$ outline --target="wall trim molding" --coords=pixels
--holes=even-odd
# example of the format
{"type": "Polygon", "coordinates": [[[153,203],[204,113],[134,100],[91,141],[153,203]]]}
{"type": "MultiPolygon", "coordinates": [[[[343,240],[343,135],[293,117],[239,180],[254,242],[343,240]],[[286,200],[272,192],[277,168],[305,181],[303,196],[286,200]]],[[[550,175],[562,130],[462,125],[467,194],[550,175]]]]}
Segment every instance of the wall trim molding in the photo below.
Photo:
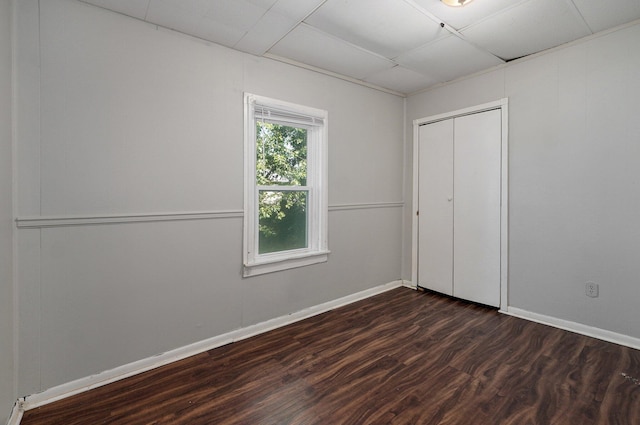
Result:
{"type": "Polygon", "coordinates": [[[594,338],[624,346],[636,349],[640,349],[640,339],[626,335],[578,323],[517,308],[513,307],[509,307],[505,310],[501,310],[502,313],[527,320],[550,326],[594,338]]]}
{"type": "MultiPolygon", "coordinates": [[[[21,229],[29,229],[94,225],[137,223],[162,222],[175,221],[244,218],[244,210],[214,210],[212,211],[177,212],[143,213],[119,214],[84,215],[35,216],[23,216],[15,218],[16,228],[21,229]]],[[[328,211],[340,211],[366,209],[391,208],[404,208],[404,202],[373,202],[371,203],[360,203],[329,205],[328,211]]]]}
{"type": "Polygon", "coordinates": [[[21,217],[16,218],[16,226],[21,229],[73,226],[136,223],[167,221],[196,220],[204,220],[226,218],[243,218],[243,210],[218,210],[216,211],[184,212],[158,213],[111,214],[107,215],[48,216],[21,217]]]}
{"type": "Polygon", "coordinates": [[[400,208],[404,207],[404,202],[376,202],[372,203],[365,203],[343,204],[329,205],[329,211],[341,211],[350,210],[367,209],[390,208],[400,208]]]}
{"type": "MultiPolygon", "coordinates": [[[[239,329],[201,341],[121,366],[48,389],[41,392],[21,398],[16,404],[21,417],[23,411],[29,410],[96,388],[124,379],[203,352],[224,345],[252,337],[323,313],[403,286],[405,281],[399,280],[365,290],[292,313],[239,329]]],[[[9,422],[10,425],[18,425],[19,422],[9,422]]]]}
{"type": "Polygon", "coordinates": [[[397,96],[402,98],[406,98],[407,94],[390,89],[385,88],[368,82],[330,71],[311,65],[266,52],[262,56],[262,57],[311,71],[339,79],[362,86],[397,96]]]}

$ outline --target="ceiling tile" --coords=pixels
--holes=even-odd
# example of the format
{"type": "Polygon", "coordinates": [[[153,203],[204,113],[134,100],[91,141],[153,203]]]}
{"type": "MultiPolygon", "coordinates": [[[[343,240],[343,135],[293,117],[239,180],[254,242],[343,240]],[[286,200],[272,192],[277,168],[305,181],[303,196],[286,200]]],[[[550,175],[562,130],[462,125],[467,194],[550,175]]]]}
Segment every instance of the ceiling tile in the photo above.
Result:
{"type": "MultiPolygon", "coordinates": [[[[207,0],[210,6],[205,16],[218,23],[236,27],[243,31],[247,31],[266,13],[270,6],[267,5],[270,3],[275,3],[275,0],[268,2],[258,2],[261,4],[245,0],[207,0]]],[[[171,0],[175,3],[181,3],[185,0],[171,0]]]]}
{"type": "Polygon", "coordinates": [[[273,47],[269,53],[351,77],[361,79],[376,72],[393,67],[393,62],[365,51],[307,25],[301,24],[273,47]]]}
{"type": "Polygon", "coordinates": [[[329,0],[304,21],[309,24],[326,32],[388,58],[394,58],[402,52],[412,49],[445,35],[446,31],[435,22],[420,12],[403,0],[329,0]]]}
{"type": "Polygon", "coordinates": [[[640,18],[640,0],[618,0],[614,2],[598,0],[572,0],[593,32],[597,32],[623,24],[640,18]]]}
{"type": "Polygon", "coordinates": [[[425,87],[438,83],[437,80],[401,66],[395,66],[394,68],[384,70],[364,79],[367,82],[402,93],[407,94],[417,91],[425,87]]]}
{"type": "Polygon", "coordinates": [[[554,47],[591,34],[591,32],[577,12],[565,0],[530,0],[490,17],[461,31],[464,36],[472,42],[485,48],[494,54],[506,60],[514,59],[554,47]]]}
{"type": "Polygon", "coordinates": [[[324,0],[278,0],[273,6],[270,11],[292,19],[296,21],[301,21],[305,18],[326,1],[324,0]]]}
{"type": "Polygon", "coordinates": [[[248,32],[243,37],[234,47],[237,49],[257,55],[262,55],[272,46],[281,39],[324,1],[322,0],[278,0],[248,32]]]}
{"type": "Polygon", "coordinates": [[[140,19],[145,19],[148,5],[150,0],[82,0],[83,2],[95,5],[130,16],[140,19]]]}
{"type": "MultiPolygon", "coordinates": [[[[262,9],[267,10],[272,7],[274,6],[274,4],[279,0],[245,0],[246,2],[254,5],[257,6],[262,9]]],[[[213,0],[216,1],[220,1],[218,0],[213,0]]]]}
{"type": "Polygon", "coordinates": [[[475,47],[456,36],[452,35],[407,53],[397,58],[396,62],[416,71],[431,77],[439,82],[447,81],[504,63],[500,59],[475,47]]]}
{"type": "Polygon", "coordinates": [[[147,21],[161,26],[179,31],[224,45],[230,47],[240,39],[244,33],[232,27],[225,25],[220,25],[203,16],[161,1],[156,1],[147,14],[147,21]]]}
{"type": "Polygon", "coordinates": [[[276,13],[268,12],[257,22],[255,26],[248,31],[233,47],[239,50],[260,56],[264,54],[267,50],[283,37],[295,26],[297,22],[276,13]]]}
{"type": "Polygon", "coordinates": [[[446,5],[440,1],[428,0],[413,0],[416,4],[452,27],[459,30],[499,12],[519,4],[528,0],[478,0],[461,7],[454,8],[446,5]]]}
{"type": "MultiPolygon", "coordinates": [[[[146,20],[153,23],[231,47],[235,45],[244,35],[248,30],[254,26],[267,10],[266,6],[243,0],[151,0],[149,6],[146,20]]],[[[272,4],[276,0],[270,0],[272,4]]]]}
{"type": "Polygon", "coordinates": [[[502,58],[509,60],[539,52],[599,31],[605,30],[640,18],[640,0],[618,0],[614,3],[601,0],[477,0],[461,8],[449,8],[438,0],[79,0],[81,1],[256,55],[268,53],[293,61],[303,63],[401,92],[408,93],[503,63],[502,58]],[[458,35],[450,34],[446,28],[458,30],[458,35]]]}

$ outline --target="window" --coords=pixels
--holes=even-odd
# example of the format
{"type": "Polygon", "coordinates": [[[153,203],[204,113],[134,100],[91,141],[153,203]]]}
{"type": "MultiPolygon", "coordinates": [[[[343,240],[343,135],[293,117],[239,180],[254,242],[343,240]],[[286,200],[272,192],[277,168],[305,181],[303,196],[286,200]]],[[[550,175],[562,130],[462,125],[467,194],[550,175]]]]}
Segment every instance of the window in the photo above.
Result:
{"type": "Polygon", "coordinates": [[[329,253],[327,244],[327,112],[251,94],[245,94],[245,196],[244,219],[244,276],[250,276],[314,264],[326,261],[329,253]]]}

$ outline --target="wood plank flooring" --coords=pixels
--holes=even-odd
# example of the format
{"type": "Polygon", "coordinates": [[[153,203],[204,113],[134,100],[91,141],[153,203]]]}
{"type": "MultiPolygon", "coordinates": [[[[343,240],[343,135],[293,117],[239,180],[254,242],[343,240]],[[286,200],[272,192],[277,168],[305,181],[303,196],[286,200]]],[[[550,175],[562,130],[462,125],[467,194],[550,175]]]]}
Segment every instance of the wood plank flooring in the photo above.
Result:
{"type": "Polygon", "coordinates": [[[239,342],[215,349],[149,372],[26,412],[21,425],[125,424],[130,425],[169,424],[264,425],[303,424],[307,425],[374,424],[543,425],[640,424],[640,351],[503,315],[492,309],[433,294],[402,288],[239,342]]]}

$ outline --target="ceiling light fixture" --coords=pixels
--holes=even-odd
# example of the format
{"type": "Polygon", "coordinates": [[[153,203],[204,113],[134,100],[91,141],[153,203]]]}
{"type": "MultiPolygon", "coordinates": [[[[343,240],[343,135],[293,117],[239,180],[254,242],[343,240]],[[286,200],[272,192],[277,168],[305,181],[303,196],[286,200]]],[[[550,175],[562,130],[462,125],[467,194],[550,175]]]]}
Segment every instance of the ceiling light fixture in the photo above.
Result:
{"type": "Polygon", "coordinates": [[[441,0],[443,3],[449,6],[456,7],[464,6],[474,0],[441,0]]]}

